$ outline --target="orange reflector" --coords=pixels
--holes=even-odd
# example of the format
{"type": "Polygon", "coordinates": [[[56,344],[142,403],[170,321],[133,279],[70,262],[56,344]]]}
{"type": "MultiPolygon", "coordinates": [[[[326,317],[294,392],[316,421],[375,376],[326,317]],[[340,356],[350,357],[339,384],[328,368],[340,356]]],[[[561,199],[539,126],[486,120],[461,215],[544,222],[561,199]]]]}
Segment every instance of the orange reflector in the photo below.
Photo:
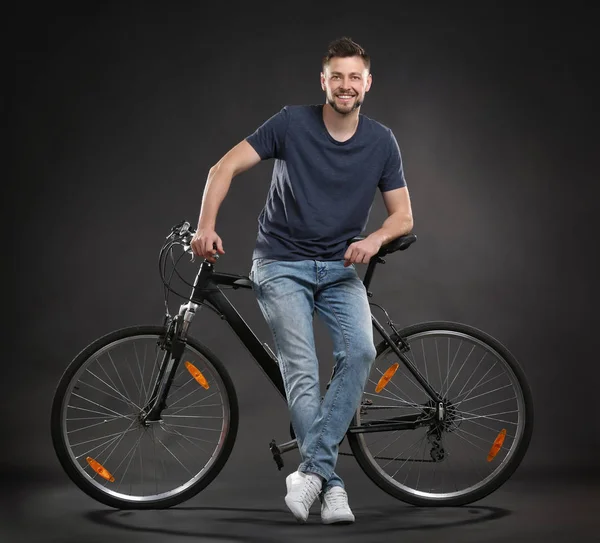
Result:
{"type": "Polygon", "coordinates": [[[91,457],[87,457],[86,460],[93,470],[102,477],[111,482],[115,482],[115,478],[98,462],[91,457]]]}
{"type": "Polygon", "coordinates": [[[389,368],[385,372],[380,379],[376,387],[375,392],[379,393],[388,383],[397,370],[400,364],[396,363],[389,368]]]}
{"type": "Polygon", "coordinates": [[[201,372],[192,364],[188,361],[186,361],[185,364],[187,368],[190,373],[199,384],[206,389],[208,389],[209,385],[207,381],[201,372]]]}
{"type": "Polygon", "coordinates": [[[506,429],[503,429],[498,435],[493,444],[487,457],[487,462],[491,462],[500,450],[503,444],[506,434],[506,429]]]}

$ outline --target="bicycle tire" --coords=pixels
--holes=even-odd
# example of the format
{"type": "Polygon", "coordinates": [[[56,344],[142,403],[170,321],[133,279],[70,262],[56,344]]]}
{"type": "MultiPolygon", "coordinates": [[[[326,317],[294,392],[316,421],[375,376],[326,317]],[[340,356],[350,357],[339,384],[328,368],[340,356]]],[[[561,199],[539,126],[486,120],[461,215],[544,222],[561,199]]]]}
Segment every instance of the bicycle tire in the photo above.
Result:
{"type": "Polygon", "coordinates": [[[117,509],[165,509],[181,503],[193,497],[210,484],[223,468],[233,449],[237,433],[239,417],[237,397],[233,383],[223,363],[205,346],[192,337],[188,337],[184,343],[201,355],[211,366],[222,382],[227,398],[229,418],[223,443],[209,469],[194,483],[181,492],[166,498],[142,501],[116,497],[101,490],[74,463],[63,428],[64,401],[70,385],[82,365],[105,347],[119,341],[143,336],[158,339],[164,335],[164,328],[160,326],[144,325],[119,329],[102,336],[85,347],[72,361],[65,370],[55,391],[51,412],[51,435],[54,449],[62,467],[73,483],[89,496],[101,503],[117,509]]]}
{"type": "MultiPolygon", "coordinates": [[[[400,330],[398,335],[394,333],[391,338],[395,344],[399,344],[399,336],[410,343],[411,338],[420,334],[442,332],[451,332],[470,337],[490,347],[501,356],[512,371],[521,390],[525,412],[522,417],[524,422],[521,435],[515,449],[502,469],[484,484],[475,490],[458,495],[425,496],[413,489],[408,490],[402,485],[382,473],[367,446],[362,433],[347,433],[350,447],[359,465],[368,477],[380,488],[392,496],[406,503],[418,506],[432,507],[465,505],[480,500],[495,491],[511,477],[521,462],[528,448],[533,431],[534,417],[532,393],[523,370],[511,352],[497,340],[490,335],[474,327],[459,323],[443,321],[431,321],[412,325],[400,330]]],[[[391,352],[397,358],[385,340],[377,345],[377,355],[376,360],[391,352]]],[[[352,420],[351,426],[360,425],[360,406],[352,420]]]]}

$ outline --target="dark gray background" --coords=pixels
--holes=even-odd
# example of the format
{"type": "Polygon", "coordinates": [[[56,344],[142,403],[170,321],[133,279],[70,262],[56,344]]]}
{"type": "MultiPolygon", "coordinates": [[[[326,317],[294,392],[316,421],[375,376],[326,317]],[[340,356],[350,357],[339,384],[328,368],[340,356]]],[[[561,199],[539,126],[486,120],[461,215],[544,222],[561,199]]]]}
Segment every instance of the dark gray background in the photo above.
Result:
{"type": "MultiPolygon", "coordinates": [[[[394,254],[377,270],[373,301],[383,303],[398,325],[437,319],[457,320],[482,328],[501,340],[521,362],[532,384],[537,425],[522,471],[598,468],[597,384],[600,374],[595,350],[597,182],[596,99],[591,82],[597,55],[589,13],[577,9],[511,8],[489,2],[485,8],[421,6],[417,3],[268,4],[205,6],[172,2],[162,9],[137,1],[108,7],[94,2],[69,9],[66,5],[19,13],[11,22],[12,76],[6,99],[14,174],[11,199],[5,198],[10,243],[3,259],[13,278],[5,285],[14,303],[8,338],[10,357],[5,358],[1,457],[5,469],[63,477],[49,439],[49,413],[54,388],[67,364],[88,342],[114,328],[163,320],[162,292],[157,269],[158,251],[171,226],[184,219],[196,223],[207,171],[226,151],[286,104],[323,102],[319,81],[320,61],[330,40],[348,34],[373,56],[373,85],[361,112],[392,127],[401,147],[419,241],[405,253],[394,254]]],[[[277,394],[224,322],[206,310],[193,324],[192,334],[210,346],[228,366],[240,397],[241,425],[236,448],[222,477],[276,475],[267,447],[270,438],[287,439],[287,413],[277,394]]],[[[259,214],[267,194],[272,164],[264,163],[235,179],[217,220],[226,252],[217,269],[233,273],[248,273],[259,214]]],[[[263,340],[271,341],[251,291],[240,291],[229,297],[263,340]]],[[[323,376],[330,372],[330,341],[323,326],[316,324],[317,346],[322,356],[323,376]]],[[[377,194],[367,231],[376,230],[386,215],[377,194]]]]}

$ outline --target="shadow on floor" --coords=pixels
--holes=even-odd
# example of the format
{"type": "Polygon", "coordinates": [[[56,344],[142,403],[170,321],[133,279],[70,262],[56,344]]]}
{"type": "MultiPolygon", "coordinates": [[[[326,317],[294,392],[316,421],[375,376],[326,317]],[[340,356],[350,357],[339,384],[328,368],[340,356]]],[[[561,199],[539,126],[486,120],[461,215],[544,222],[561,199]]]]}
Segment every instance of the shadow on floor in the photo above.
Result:
{"type": "MultiPolygon", "coordinates": [[[[297,531],[298,524],[286,509],[277,509],[209,507],[177,507],[168,510],[156,511],[136,511],[96,510],[87,512],[84,516],[87,520],[110,528],[133,532],[188,537],[210,537],[216,539],[249,541],[248,537],[254,535],[260,542],[281,541],[281,535],[290,527],[297,531]],[[283,531],[278,534],[278,528],[283,531]]],[[[414,530],[423,531],[432,531],[488,522],[508,516],[512,511],[497,507],[467,507],[445,508],[391,507],[355,507],[356,522],[351,526],[321,525],[318,511],[312,512],[308,522],[300,527],[303,537],[323,535],[323,527],[328,530],[327,535],[331,536],[336,531],[347,540],[371,538],[378,535],[414,530]]]]}

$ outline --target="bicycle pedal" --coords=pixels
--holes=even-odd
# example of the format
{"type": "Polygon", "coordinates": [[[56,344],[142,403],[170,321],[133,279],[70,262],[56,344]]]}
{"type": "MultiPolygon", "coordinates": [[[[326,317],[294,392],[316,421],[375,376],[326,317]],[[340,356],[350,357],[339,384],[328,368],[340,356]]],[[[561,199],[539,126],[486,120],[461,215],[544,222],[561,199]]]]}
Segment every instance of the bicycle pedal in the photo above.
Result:
{"type": "Polygon", "coordinates": [[[270,442],[269,447],[273,456],[273,458],[280,472],[284,465],[279,448],[276,443],[274,439],[270,442]]]}

